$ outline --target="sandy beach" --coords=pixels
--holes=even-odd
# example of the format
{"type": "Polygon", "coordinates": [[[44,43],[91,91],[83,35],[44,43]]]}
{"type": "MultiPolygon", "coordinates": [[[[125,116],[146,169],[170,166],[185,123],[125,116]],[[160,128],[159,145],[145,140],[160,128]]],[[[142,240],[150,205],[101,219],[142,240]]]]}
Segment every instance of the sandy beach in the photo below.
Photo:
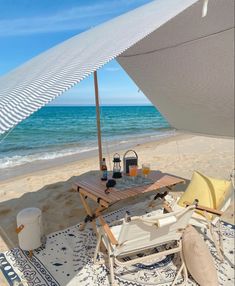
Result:
{"type": "MultiPolygon", "coordinates": [[[[21,209],[34,206],[39,208],[43,211],[44,229],[46,234],[74,225],[81,221],[84,214],[78,194],[72,191],[72,184],[76,177],[88,171],[97,169],[97,158],[93,157],[47,169],[42,170],[0,182],[0,215],[1,237],[0,250],[3,251],[8,249],[17,245],[17,236],[15,232],[16,222],[16,215],[21,209]]],[[[139,156],[139,164],[146,162],[150,163],[152,169],[170,173],[185,178],[188,183],[194,170],[198,170],[206,174],[217,178],[228,179],[231,171],[234,167],[234,141],[230,139],[226,139],[178,134],[178,135],[154,142],[134,146],[139,156]]],[[[233,213],[233,204],[223,217],[229,222],[234,222],[233,213]]],[[[180,192],[184,191],[188,184],[177,187],[176,191],[180,192]]],[[[147,200],[148,198],[141,197],[134,200],[132,199],[131,203],[141,200],[147,200]]],[[[121,206],[117,204],[111,210],[121,206]]],[[[120,150],[121,156],[125,150],[120,150]]]]}

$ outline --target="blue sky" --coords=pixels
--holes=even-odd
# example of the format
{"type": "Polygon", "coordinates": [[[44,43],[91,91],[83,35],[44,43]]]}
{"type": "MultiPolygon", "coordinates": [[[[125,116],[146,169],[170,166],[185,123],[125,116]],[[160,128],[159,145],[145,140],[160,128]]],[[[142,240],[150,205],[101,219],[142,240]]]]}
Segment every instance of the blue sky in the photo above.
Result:
{"type": "MultiPolygon", "coordinates": [[[[49,48],[73,36],[110,19],[147,3],[151,2],[151,0],[0,0],[0,76],[49,48]]],[[[98,74],[99,80],[100,100],[102,104],[128,104],[149,104],[149,102],[141,92],[138,92],[138,88],[120,67],[116,61],[112,61],[101,69],[98,74]]],[[[94,104],[93,78],[89,77],[73,88],[55,100],[52,104],[57,105],[87,105],[94,104]]]]}

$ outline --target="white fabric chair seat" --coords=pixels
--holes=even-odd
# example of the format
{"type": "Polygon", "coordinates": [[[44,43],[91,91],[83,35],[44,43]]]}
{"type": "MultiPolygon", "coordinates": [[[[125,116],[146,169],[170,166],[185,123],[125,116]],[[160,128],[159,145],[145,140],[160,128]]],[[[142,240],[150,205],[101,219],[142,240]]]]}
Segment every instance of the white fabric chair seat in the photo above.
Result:
{"type": "Polygon", "coordinates": [[[115,246],[114,251],[115,256],[123,256],[129,254],[143,251],[152,248],[168,243],[172,241],[179,240],[181,236],[180,232],[179,234],[168,235],[167,240],[166,237],[159,237],[158,235],[154,237],[146,236],[141,236],[141,234],[137,234],[140,236],[135,239],[136,240],[128,241],[124,242],[121,246],[115,246]]]}
{"type": "Polygon", "coordinates": [[[110,228],[115,238],[119,243],[118,245],[113,247],[116,256],[136,252],[136,250],[140,251],[166,243],[177,240],[179,240],[181,236],[181,232],[172,232],[170,231],[172,227],[176,221],[176,217],[171,214],[161,214],[152,212],[154,213],[149,216],[142,216],[137,218],[133,217],[131,222],[125,223],[129,227],[123,228],[123,225],[117,225],[110,228]],[[165,220],[168,219],[168,223],[160,228],[157,223],[165,220]],[[157,224],[152,224],[154,220],[157,224]],[[122,233],[124,230],[124,234],[122,233]],[[151,224],[147,223],[150,222],[151,224]]]}
{"type": "Polygon", "coordinates": [[[190,206],[174,213],[163,214],[155,213],[137,217],[131,217],[129,221],[122,220],[122,224],[110,227],[103,218],[99,218],[102,226],[98,229],[98,237],[97,244],[94,256],[95,263],[96,261],[101,242],[102,240],[108,252],[108,260],[110,268],[111,285],[115,285],[114,270],[114,264],[124,266],[132,265],[157,259],[162,256],[165,256],[174,253],[180,253],[182,265],[180,266],[171,286],[175,285],[180,274],[183,270],[184,276],[184,280],[187,281],[187,270],[183,259],[181,239],[183,231],[186,228],[196,206],[190,206]],[[151,250],[158,246],[166,244],[170,242],[174,242],[171,248],[152,253],[151,250]],[[144,251],[145,255],[141,257],[132,257],[127,261],[119,258],[139,253],[144,251]]]}

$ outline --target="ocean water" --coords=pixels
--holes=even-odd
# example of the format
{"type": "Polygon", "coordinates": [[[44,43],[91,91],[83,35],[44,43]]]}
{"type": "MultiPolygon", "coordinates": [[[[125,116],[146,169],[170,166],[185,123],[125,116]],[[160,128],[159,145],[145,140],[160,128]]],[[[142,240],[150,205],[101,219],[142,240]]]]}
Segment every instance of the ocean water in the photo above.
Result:
{"type": "MultiPolygon", "coordinates": [[[[94,106],[84,107],[59,107],[52,106],[43,108],[19,124],[0,144],[0,169],[9,168],[20,165],[39,160],[47,160],[85,152],[97,149],[96,111],[94,106]]],[[[171,136],[172,130],[168,123],[154,106],[103,106],[101,109],[101,119],[102,137],[103,141],[106,146],[118,145],[130,142],[135,143],[145,138],[157,139],[163,136],[171,136]]]]}

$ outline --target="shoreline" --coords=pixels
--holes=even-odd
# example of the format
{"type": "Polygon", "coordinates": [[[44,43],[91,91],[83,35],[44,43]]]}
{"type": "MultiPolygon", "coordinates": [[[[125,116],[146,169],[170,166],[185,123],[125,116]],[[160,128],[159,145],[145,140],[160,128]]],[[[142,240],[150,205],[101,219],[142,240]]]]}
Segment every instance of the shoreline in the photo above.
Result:
{"type": "MultiPolygon", "coordinates": [[[[58,157],[51,159],[47,159],[37,160],[20,165],[12,167],[0,168],[0,184],[5,181],[8,180],[26,175],[29,173],[36,172],[43,170],[68,164],[82,160],[91,158],[96,157],[98,158],[98,147],[95,147],[95,151],[94,149],[87,151],[64,156],[58,157]]],[[[135,148],[138,144],[144,144],[150,142],[165,142],[166,139],[169,138],[182,135],[182,133],[171,130],[170,131],[166,131],[162,133],[158,133],[144,134],[136,138],[130,137],[130,139],[126,141],[125,140],[121,141],[115,141],[108,143],[105,139],[103,145],[103,150],[107,149],[111,152],[115,153],[116,151],[119,152],[125,149],[135,148]]]]}
{"type": "MultiPolygon", "coordinates": [[[[19,168],[33,163],[33,169],[38,170],[37,165],[41,165],[41,161],[45,162],[49,166],[57,164],[50,163],[54,159],[65,157],[65,161],[71,162],[71,161],[89,156],[89,150],[97,150],[97,138],[96,115],[95,106],[89,106],[53,107],[53,109],[48,106],[40,110],[14,129],[9,136],[4,137],[0,149],[0,180],[6,178],[5,172],[8,178],[11,177],[13,167],[16,173],[21,174],[19,168]],[[78,155],[85,152],[85,155],[78,155]],[[74,159],[70,158],[77,157],[74,159]]],[[[119,145],[124,143],[131,144],[137,140],[141,143],[145,141],[144,138],[149,138],[163,135],[174,132],[174,128],[171,128],[168,123],[154,106],[123,106],[117,107],[111,106],[101,107],[102,140],[107,142],[109,146],[116,145],[119,149],[119,145]]]]}

